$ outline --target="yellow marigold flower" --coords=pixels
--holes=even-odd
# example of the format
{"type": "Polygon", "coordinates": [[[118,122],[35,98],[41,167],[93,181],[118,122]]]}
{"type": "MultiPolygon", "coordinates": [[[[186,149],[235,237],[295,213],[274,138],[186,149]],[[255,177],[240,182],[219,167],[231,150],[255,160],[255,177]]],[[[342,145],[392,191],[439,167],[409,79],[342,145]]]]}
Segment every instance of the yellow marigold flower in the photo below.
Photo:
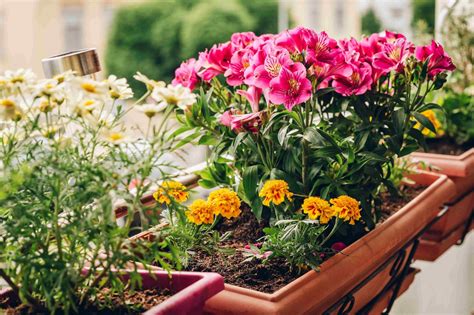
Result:
{"type": "Polygon", "coordinates": [[[211,203],[201,199],[197,199],[190,205],[185,213],[189,221],[197,225],[206,224],[212,224],[214,220],[214,212],[211,203]]]}
{"type": "Polygon", "coordinates": [[[327,224],[331,218],[335,215],[335,212],[327,201],[318,197],[308,197],[303,201],[302,209],[304,213],[308,214],[309,218],[313,220],[317,219],[319,216],[319,222],[322,224],[327,224]]]}
{"type": "Polygon", "coordinates": [[[161,186],[153,195],[154,199],[160,203],[164,203],[169,204],[171,203],[170,197],[172,197],[175,201],[180,203],[185,202],[188,198],[189,194],[187,191],[185,186],[179,182],[175,181],[166,181],[161,184],[161,186]]]}
{"type": "Polygon", "coordinates": [[[214,191],[210,193],[208,200],[211,204],[214,210],[214,214],[220,214],[224,217],[228,219],[239,216],[241,212],[240,208],[241,202],[236,192],[234,192],[226,188],[222,188],[214,191]]]}
{"type": "MultiPolygon", "coordinates": [[[[428,110],[423,112],[422,111],[422,115],[426,117],[432,123],[435,128],[436,132],[435,136],[436,135],[442,136],[445,133],[439,128],[441,128],[441,124],[439,120],[437,118],[434,111],[432,110],[428,110]]],[[[432,131],[431,131],[427,128],[423,127],[418,121],[414,127],[422,131],[423,135],[427,136],[429,135],[433,135],[432,131]]]]}
{"type": "Polygon", "coordinates": [[[360,212],[361,210],[359,206],[359,202],[355,199],[346,195],[342,195],[337,198],[330,199],[330,202],[335,213],[340,218],[345,221],[349,221],[349,224],[354,225],[356,221],[361,218],[360,212]]]}
{"type": "Polygon", "coordinates": [[[272,202],[276,205],[282,204],[287,197],[291,202],[293,193],[289,191],[288,183],[283,180],[269,180],[265,182],[265,183],[259,194],[260,197],[264,197],[263,205],[268,206],[272,202]]]}

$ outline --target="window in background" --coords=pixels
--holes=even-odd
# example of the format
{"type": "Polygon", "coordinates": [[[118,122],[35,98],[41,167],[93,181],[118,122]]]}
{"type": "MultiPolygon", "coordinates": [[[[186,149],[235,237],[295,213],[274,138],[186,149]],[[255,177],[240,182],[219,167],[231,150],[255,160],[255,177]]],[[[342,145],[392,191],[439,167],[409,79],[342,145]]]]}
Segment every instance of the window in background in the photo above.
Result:
{"type": "Polygon", "coordinates": [[[345,19],[344,12],[345,14],[344,9],[345,1],[343,0],[338,0],[336,1],[335,10],[335,30],[339,33],[343,33],[345,29],[345,25],[344,21],[345,19]]]}
{"type": "Polygon", "coordinates": [[[83,16],[83,7],[76,5],[72,5],[70,6],[64,6],[62,14],[63,14],[64,28],[64,36],[65,50],[68,51],[75,50],[83,48],[83,22],[82,24],[83,16]]]}

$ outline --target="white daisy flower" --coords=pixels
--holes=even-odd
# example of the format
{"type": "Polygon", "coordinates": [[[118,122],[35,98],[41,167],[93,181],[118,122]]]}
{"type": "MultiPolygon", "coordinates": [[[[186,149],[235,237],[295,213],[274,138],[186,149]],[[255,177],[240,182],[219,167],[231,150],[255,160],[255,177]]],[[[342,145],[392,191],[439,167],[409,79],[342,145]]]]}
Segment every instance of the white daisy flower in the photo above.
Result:
{"type": "Polygon", "coordinates": [[[129,140],[127,135],[122,131],[117,131],[109,130],[103,133],[103,139],[111,144],[116,145],[127,142],[129,140]]]}
{"type": "Polygon", "coordinates": [[[14,97],[9,97],[0,99],[0,118],[3,120],[19,120],[23,117],[24,111],[22,108],[20,101],[14,97]]]}
{"type": "Polygon", "coordinates": [[[184,110],[185,110],[192,106],[196,101],[197,96],[192,93],[190,89],[179,84],[175,86],[170,84],[166,87],[155,87],[151,95],[152,98],[159,102],[165,101],[168,105],[175,105],[179,107],[184,110]]]}
{"type": "Polygon", "coordinates": [[[29,69],[19,69],[14,71],[10,70],[5,71],[4,77],[8,83],[15,87],[18,86],[30,86],[35,83],[36,79],[36,75],[29,69]]]}
{"type": "Polygon", "coordinates": [[[147,88],[147,90],[151,91],[156,87],[165,87],[166,85],[166,83],[162,81],[157,81],[150,79],[146,76],[139,72],[138,71],[136,75],[134,75],[134,79],[141,82],[145,84],[147,88]]]}
{"type": "Polygon", "coordinates": [[[104,82],[99,82],[92,79],[80,77],[75,77],[77,78],[73,81],[75,86],[77,87],[80,92],[90,98],[95,98],[95,99],[104,97],[107,93],[108,91],[108,87],[106,83],[104,82]]]}
{"type": "Polygon", "coordinates": [[[154,117],[157,113],[161,112],[169,105],[165,102],[159,102],[161,103],[146,104],[135,106],[135,107],[138,111],[143,112],[146,116],[150,118],[154,117]]]}
{"type": "Polygon", "coordinates": [[[133,97],[133,92],[129,86],[126,79],[122,78],[118,79],[115,75],[110,75],[106,81],[109,87],[109,94],[112,99],[128,99],[133,97]]]}

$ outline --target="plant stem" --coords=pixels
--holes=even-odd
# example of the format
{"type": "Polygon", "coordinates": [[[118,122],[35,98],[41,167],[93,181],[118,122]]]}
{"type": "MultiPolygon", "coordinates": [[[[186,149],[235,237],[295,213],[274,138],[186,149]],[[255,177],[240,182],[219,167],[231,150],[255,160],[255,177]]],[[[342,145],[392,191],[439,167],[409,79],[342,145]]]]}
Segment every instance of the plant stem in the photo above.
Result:
{"type": "Polygon", "coordinates": [[[339,226],[340,221],[339,217],[338,219],[337,217],[334,225],[332,229],[325,239],[321,242],[321,246],[323,246],[334,234],[337,230],[339,226]]]}
{"type": "MultiPolygon", "coordinates": [[[[17,298],[21,301],[20,294],[20,290],[19,288],[13,281],[5,272],[4,269],[0,268],[0,277],[4,279],[5,281],[10,287],[17,298]]],[[[27,295],[26,293],[25,298],[29,304],[31,304],[34,308],[38,310],[42,309],[40,302],[28,294],[27,295]]]]}

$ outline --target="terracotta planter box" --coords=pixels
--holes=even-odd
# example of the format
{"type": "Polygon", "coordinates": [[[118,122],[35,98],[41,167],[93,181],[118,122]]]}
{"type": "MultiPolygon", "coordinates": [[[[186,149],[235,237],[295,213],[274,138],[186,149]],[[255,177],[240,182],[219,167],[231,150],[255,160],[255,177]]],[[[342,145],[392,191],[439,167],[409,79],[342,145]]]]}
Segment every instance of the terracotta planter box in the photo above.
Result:
{"type": "MultiPolygon", "coordinates": [[[[382,314],[387,307],[393,295],[393,288],[382,295],[372,307],[368,310],[366,312],[362,311],[362,313],[370,315],[378,315],[382,314]]],[[[406,292],[413,282],[415,278],[416,274],[420,273],[420,269],[410,268],[406,276],[401,285],[397,295],[397,298],[401,296],[402,294],[406,292]]]]}
{"type": "MultiPolygon", "coordinates": [[[[440,241],[433,241],[422,239],[419,244],[418,248],[415,254],[415,259],[419,260],[430,261],[434,261],[447,251],[451,246],[456,245],[466,231],[466,224],[462,224],[459,226],[446,237],[440,241]]],[[[469,231],[474,229],[474,221],[470,226],[469,231]]]]}
{"type": "MultiPolygon", "coordinates": [[[[446,238],[451,237],[453,232],[461,225],[466,224],[474,210],[474,148],[473,148],[458,156],[424,153],[414,153],[410,156],[414,162],[419,161],[424,163],[434,171],[446,175],[454,182],[456,193],[451,199],[445,201],[450,208],[448,213],[444,216],[423,235],[422,239],[432,242],[443,242],[446,238]]],[[[428,255],[423,254],[423,257],[433,257],[432,255],[428,255]]],[[[447,245],[447,242],[442,243],[447,245]]]]}
{"type": "MultiPolygon", "coordinates": [[[[351,313],[359,310],[372,300],[390,281],[390,270],[395,263],[389,262],[400,249],[420,232],[430,222],[435,218],[444,201],[451,198],[455,192],[453,183],[446,176],[425,172],[421,172],[410,177],[418,184],[428,188],[374,230],[322,264],[320,272],[311,271],[272,294],[264,293],[232,285],[226,283],[225,290],[207,301],[205,307],[206,313],[214,314],[321,314],[330,308],[360,283],[370,276],[379,266],[384,266],[383,270],[374,277],[355,293],[351,313]]],[[[408,259],[405,255],[402,260],[408,259]]]]}
{"type": "MultiPolygon", "coordinates": [[[[202,314],[205,301],[224,289],[224,282],[222,276],[215,273],[176,272],[172,272],[172,278],[169,277],[168,273],[164,271],[154,270],[151,276],[148,271],[143,270],[139,270],[142,280],[143,289],[162,288],[167,288],[176,293],[172,296],[162,303],[148,310],[145,314],[150,315],[174,315],[197,314],[202,314]]],[[[10,289],[5,289],[0,292],[0,299],[11,296],[12,292],[10,289]]]]}

